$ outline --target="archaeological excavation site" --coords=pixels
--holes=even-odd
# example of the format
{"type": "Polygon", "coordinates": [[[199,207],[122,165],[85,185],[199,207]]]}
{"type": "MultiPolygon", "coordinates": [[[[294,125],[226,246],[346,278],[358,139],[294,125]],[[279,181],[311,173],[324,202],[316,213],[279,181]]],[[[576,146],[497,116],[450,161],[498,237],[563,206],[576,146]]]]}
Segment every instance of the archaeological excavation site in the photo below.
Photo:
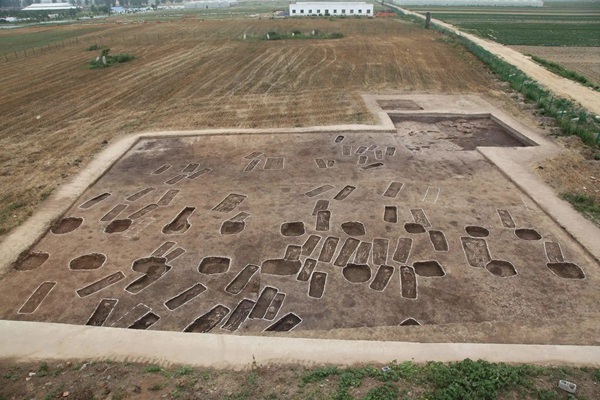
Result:
{"type": "Polygon", "coordinates": [[[184,332],[189,334],[252,335],[447,342],[451,341],[513,343],[598,344],[598,337],[588,333],[598,317],[600,274],[595,257],[553,217],[543,193],[538,194],[521,176],[528,162],[556,151],[546,140],[475,96],[406,95],[402,96],[365,96],[365,101],[382,122],[372,126],[340,126],[331,128],[170,132],[136,135],[96,178],[87,177],[71,204],[61,204],[65,210],[10,266],[0,281],[0,319],[117,328],[184,332]]]}

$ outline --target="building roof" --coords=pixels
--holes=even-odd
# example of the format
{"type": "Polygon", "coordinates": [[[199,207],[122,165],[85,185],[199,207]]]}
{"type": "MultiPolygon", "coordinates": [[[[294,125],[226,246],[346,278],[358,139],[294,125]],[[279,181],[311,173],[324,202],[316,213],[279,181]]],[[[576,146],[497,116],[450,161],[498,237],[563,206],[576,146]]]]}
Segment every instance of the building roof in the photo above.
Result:
{"type": "Polygon", "coordinates": [[[371,3],[367,3],[363,1],[331,1],[327,2],[315,1],[306,1],[308,2],[303,1],[299,1],[299,2],[292,3],[289,5],[315,6],[313,7],[321,6],[325,6],[332,5],[336,6],[347,5],[368,5],[372,6],[372,4],[371,3]]]}
{"type": "Polygon", "coordinates": [[[57,11],[64,10],[77,9],[77,7],[69,3],[48,3],[32,4],[22,9],[22,11],[57,11]]]}

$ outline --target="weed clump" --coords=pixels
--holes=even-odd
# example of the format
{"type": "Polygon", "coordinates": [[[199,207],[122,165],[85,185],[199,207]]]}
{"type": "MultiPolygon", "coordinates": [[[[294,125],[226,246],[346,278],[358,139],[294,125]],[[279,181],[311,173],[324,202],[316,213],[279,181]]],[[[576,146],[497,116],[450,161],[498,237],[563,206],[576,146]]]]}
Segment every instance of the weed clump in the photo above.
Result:
{"type": "Polygon", "coordinates": [[[315,30],[313,30],[307,33],[297,30],[295,30],[289,33],[282,33],[274,31],[270,31],[264,36],[263,40],[271,40],[294,39],[339,39],[344,37],[343,33],[338,32],[330,33],[326,33],[315,30]]]}
{"type": "Polygon", "coordinates": [[[537,63],[543,66],[550,71],[560,76],[571,80],[579,83],[583,85],[591,88],[597,91],[600,91],[600,85],[597,85],[592,82],[586,77],[574,71],[567,69],[556,63],[551,61],[546,60],[538,56],[529,54],[530,57],[537,63]]]}
{"type": "Polygon", "coordinates": [[[108,67],[115,64],[127,62],[133,60],[134,56],[127,53],[122,53],[115,55],[110,55],[110,48],[103,48],[99,56],[94,59],[90,60],[90,67],[91,69],[108,67]]]}
{"type": "MultiPolygon", "coordinates": [[[[565,200],[568,201],[576,210],[586,216],[593,221],[600,222],[600,205],[593,196],[587,194],[577,193],[564,193],[560,196],[565,200]]],[[[598,374],[598,381],[600,381],[600,371],[598,374]]]]}
{"type": "Polygon", "coordinates": [[[90,51],[92,51],[101,50],[105,48],[105,46],[96,44],[94,44],[90,46],[85,50],[90,51]]]}

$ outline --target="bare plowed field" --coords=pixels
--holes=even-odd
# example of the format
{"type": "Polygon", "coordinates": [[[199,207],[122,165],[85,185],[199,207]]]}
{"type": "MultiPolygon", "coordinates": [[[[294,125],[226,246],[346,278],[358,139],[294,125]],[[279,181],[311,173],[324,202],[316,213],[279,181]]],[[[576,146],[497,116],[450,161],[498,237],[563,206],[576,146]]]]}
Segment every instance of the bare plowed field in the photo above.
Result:
{"type": "MultiPolygon", "coordinates": [[[[132,132],[172,129],[192,129],[212,127],[281,127],[373,122],[358,93],[394,90],[440,92],[487,92],[492,85],[480,63],[469,54],[444,42],[439,35],[399,21],[363,20],[251,20],[207,21],[194,20],[168,23],[123,24],[113,23],[93,25],[89,32],[73,38],[68,31],[82,26],[52,28],[56,36],[68,38],[64,47],[40,50],[0,61],[0,84],[2,91],[0,102],[0,234],[4,234],[24,220],[54,188],[85,165],[96,152],[115,137],[132,132]],[[344,38],[335,40],[293,40],[267,41],[249,38],[270,31],[289,32],[296,29],[305,31],[344,32],[344,38]],[[85,51],[90,44],[109,45],[113,54],[126,52],[136,57],[134,61],[104,69],[87,69],[87,63],[99,53],[85,51]],[[249,40],[240,39],[245,32],[249,40]]],[[[0,43],[18,34],[50,33],[47,27],[0,32],[0,43]]]]}
{"type": "Polygon", "coordinates": [[[600,84],[600,47],[559,47],[537,46],[511,46],[515,49],[525,54],[531,54],[559,64],[566,68],[577,72],[585,76],[596,84],[600,84]]]}

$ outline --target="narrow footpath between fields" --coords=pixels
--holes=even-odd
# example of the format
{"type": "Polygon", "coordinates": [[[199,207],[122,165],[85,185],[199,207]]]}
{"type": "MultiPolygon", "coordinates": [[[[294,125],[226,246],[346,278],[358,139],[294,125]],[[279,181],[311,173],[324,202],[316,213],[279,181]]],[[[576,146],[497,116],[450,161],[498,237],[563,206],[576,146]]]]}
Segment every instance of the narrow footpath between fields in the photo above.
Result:
{"type": "MultiPolygon", "coordinates": [[[[536,81],[552,91],[558,96],[573,100],[579,103],[590,112],[600,116],[600,93],[582,85],[565,78],[559,77],[533,61],[527,56],[502,44],[489,40],[483,39],[477,36],[463,32],[454,26],[436,19],[432,18],[432,22],[450,30],[457,35],[465,37],[480,46],[518,68],[536,81]]],[[[424,15],[387,3],[385,4],[397,9],[406,14],[418,17],[424,19],[424,15]]]]}

